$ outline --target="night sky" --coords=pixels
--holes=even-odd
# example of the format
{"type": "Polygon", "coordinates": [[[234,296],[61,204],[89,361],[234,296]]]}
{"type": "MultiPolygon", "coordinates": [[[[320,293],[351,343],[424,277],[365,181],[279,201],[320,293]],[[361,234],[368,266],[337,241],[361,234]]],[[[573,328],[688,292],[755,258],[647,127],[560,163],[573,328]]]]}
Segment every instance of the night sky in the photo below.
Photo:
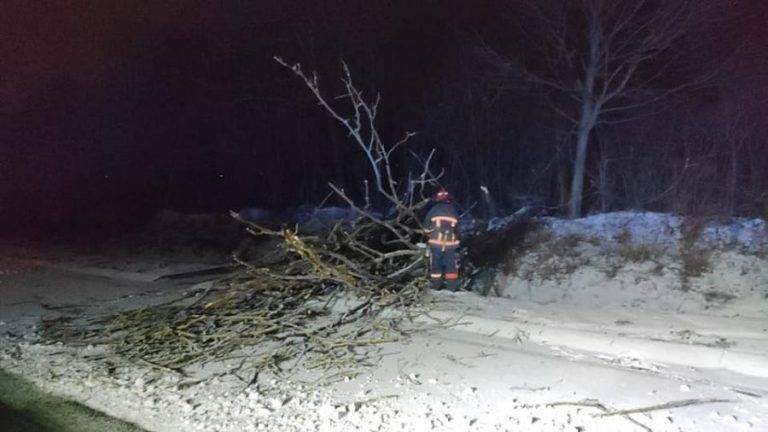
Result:
{"type": "MultiPolygon", "coordinates": [[[[419,132],[412,145],[417,152],[438,146],[440,163],[447,167],[459,195],[475,189],[485,166],[462,158],[461,145],[475,153],[494,154],[493,138],[448,140],[470,132],[448,129],[486,123],[468,117],[484,115],[473,108],[469,90],[497,79],[498,71],[473,56],[479,40],[516,54],[527,52],[508,16],[520,1],[399,0],[255,1],[6,1],[0,19],[0,215],[5,231],[41,232],[125,227],[144,220],[164,207],[185,211],[219,211],[247,206],[281,209],[306,202],[318,202],[327,194],[326,181],[335,181],[354,191],[361,182],[362,156],[314,102],[302,84],[271,59],[274,54],[316,70],[330,95],[339,89],[340,60],[348,62],[361,88],[382,93],[381,133],[392,140],[408,129],[419,132]]],[[[718,24],[722,32],[699,35],[709,48],[684,54],[691,64],[711,65],[715,60],[729,58],[726,77],[711,87],[676,100],[674,109],[696,116],[718,108],[725,95],[767,95],[768,19],[765,0],[726,2],[731,17],[718,24]]],[[[512,83],[502,95],[509,120],[493,118],[500,137],[516,142],[552,139],[546,133],[557,121],[531,87],[512,83]]],[[[520,172],[531,164],[548,168],[550,150],[540,147],[489,158],[499,164],[494,173],[520,172]]],[[[509,178],[511,190],[555,197],[550,180],[527,184],[509,178]]],[[[749,126],[765,121],[765,100],[757,98],[746,115],[749,126]]]]}

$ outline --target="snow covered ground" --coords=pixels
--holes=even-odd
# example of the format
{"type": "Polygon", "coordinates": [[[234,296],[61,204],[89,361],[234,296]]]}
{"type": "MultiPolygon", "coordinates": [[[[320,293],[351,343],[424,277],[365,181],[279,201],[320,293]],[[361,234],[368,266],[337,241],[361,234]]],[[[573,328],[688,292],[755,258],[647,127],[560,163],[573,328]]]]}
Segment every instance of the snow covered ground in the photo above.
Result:
{"type": "Polygon", "coordinates": [[[500,295],[518,301],[528,301],[540,304],[559,304],[582,308],[607,307],[676,313],[694,313],[710,315],[768,317],[768,267],[765,260],[768,255],[768,230],[764,221],[739,219],[726,222],[691,222],[675,216],[652,213],[619,212],[599,215],[573,221],[544,218],[541,229],[530,234],[520,251],[511,255],[503,276],[497,282],[500,295]]]}
{"type": "Polygon", "coordinates": [[[108,277],[49,267],[42,261],[2,260],[7,270],[0,278],[0,368],[18,372],[48,390],[155,431],[425,431],[768,431],[768,321],[766,317],[766,260],[760,249],[765,243],[765,226],[758,221],[738,221],[736,225],[708,225],[692,228],[668,215],[622,213],[572,221],[544,220],[548,233],[532,234],[524,248],[510,255],[506,274],[496,279],[502,297],[480,297],[471,293],[430,293],[425,310],[413,325],[426,330],[374,352],[375,366],[335,372],[300,371],[282,379],[265,377],[250,386],[233,376],[214,376],[229,365],[212,364],[201,370],[204,382],[140,365],[122,366],[103,362],[101,348],[42,344],[33,334],[39,319],[69,314],[90,315],[164,301],[187,288],[168,281],[121,280],[119,271],[108,277]],[[648,412],[624,414],[616,410],[644,409],[648,412]],[[693,404],[675,408],[665,403],[693,404]]]}

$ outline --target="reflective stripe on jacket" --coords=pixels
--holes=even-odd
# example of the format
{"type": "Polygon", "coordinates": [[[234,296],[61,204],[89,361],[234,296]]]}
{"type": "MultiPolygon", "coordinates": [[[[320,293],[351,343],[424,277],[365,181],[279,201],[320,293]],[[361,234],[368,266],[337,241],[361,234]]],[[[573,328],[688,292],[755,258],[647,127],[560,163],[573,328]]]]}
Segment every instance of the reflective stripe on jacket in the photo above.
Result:
{"type": "Polygon", "coordinates": [[[460,242],[458,234],[458,214],[453,204],[446,202],[441,202],[434,205],[427,214],[424,225],[429,228],[429,238],[428,242],[430,246],[444,248],[455,248],[459,246],[460,242]]]}

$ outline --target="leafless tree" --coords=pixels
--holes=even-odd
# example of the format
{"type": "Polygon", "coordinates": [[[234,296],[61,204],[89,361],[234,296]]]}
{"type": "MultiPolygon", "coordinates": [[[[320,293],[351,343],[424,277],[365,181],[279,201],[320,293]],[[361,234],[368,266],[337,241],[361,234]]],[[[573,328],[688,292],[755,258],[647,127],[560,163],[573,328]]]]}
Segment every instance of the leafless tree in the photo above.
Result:
{"type": "MultiPolygon", "coordinates": [[[[277,62],[290,70],[302,80],[318,102],[330,116],[341,124],[357,146],[362,150],[372,174],[375,191],[385,198],[399,212],[404,212],[403,216],[416,217],[413,212],[426,203],[425,187],[436,185],[442,173],[434,174],[430,167],[434,150],[421,160],[417,157],[419,164],[419,173],[409,174],[406,179],[400,179],[393,166],[393,155],[414,136],[414,132],[406,132],[402,138],[394,143],[387,143],[378,132],[376,125],[380,98],[377,94],[370,102],[364,98],[362,90],[355,86],[349,69],[345,63],[342,64],[344,73],[343,77],[344,93],[334,99],[346,101],[351,113],[343,113],[339,108],[334,106],[320,90],[317,74],[306,75],[299,64],[289,64],[280,58],[274,57],[277,62]]],[[[362,210],[367,204],[359,206],[338,186],[330,182],[330,187],[345,201],[365,217],[375,222],[381,222],[368,212],[362,210]]],[[[400,232],[392,230],[400,239],[404,239],[411,232],[400,232]]]]}
{"type": "MultiPolygon", "coordinates": [[[[290,64],[276,56],[276,62],[287,68],[303,82],[323,109],[341,125],[364,155],[371,173],[373,192],[386,199],[394,211],[387,214],[378,213],[369,208],[370,196],[362,203],[355,202],[338,184],[328,183],[333,192],[360,216],[350,227],[339,223],[323,235],[305,235],[289,230],[277,231],[246,222],[249,232],[258,236],[265,235],[282,238],[289,249],[299,258],[296,263],[304,270],[299,279],[311,282],[314,290],[328,282],[350,289],[378,294],[416,288],[424,253],[417,243],[424,234],[418,213],[429,201],[427,196],[438,183],[441,173],[436,174],[429,168],[435,151],[422,158],[414,154],[418,169],[415,173],[404,173],[403,168],[395,169],[393,154],[402,148],[414,133],[408,132],[396,142],[386,142],[378,132],[376,124],[380,98],[376,95],[368,99],[354,83],[348,67],[343,64],[343,91],[338,97],[330,98],[321,90],[317,73],[305,73],[300,64],[290,64]]],[[[289,266],[286,280],[296,280],[295,268],[289,266]]],[[[249,263],[240,262],[250,268],[249,263]]]]}
{"type": "Polygon", "coordinates": [[[553,108],[571,123],[576,143],[568,208],[569,217],[581,216],[585,174],[590,135],[599,124],[616,120],[617,116],[684,89],[706,82],[711,74],[686,74],[682,80],[670,80],[678,72],[674,48],[680,46],[692,28],[706,16],[707,1],[693,0],[666,1],[566,0],[537,1],[529,0],[523,3],[521,27],[531,50],[526,58],[515,58],[487,46],[483,47],[490,59],[517,72],[523,71],[529,80],[544,88],[553,108]]]}
{"type": "Polygon", "coordinates": [[[427,148],[438,148],[441,163],[450,174],[445,180],[445,186],[462,199],[466,210],[474,205],[474,216],[491,217],[497,212],[501,214],[518,207],[523,196],[540,196],[553,184],[549,175],[557,166],[552,149],[556,128],[552,128],[552,113],[536,94],[530,91],[531,84],[520,77],[512,77],[491,67],[477,67],[485,63],[470,40],[460,50],[460,54],[442,70],[441,76],[425,92],[422,111],[424,118],[417,144],[427,148]],[[488,205],[488,198],[492,199],[494,205],[488,205]],[[481,187],[487,187],[487,194],[481,187]]]}

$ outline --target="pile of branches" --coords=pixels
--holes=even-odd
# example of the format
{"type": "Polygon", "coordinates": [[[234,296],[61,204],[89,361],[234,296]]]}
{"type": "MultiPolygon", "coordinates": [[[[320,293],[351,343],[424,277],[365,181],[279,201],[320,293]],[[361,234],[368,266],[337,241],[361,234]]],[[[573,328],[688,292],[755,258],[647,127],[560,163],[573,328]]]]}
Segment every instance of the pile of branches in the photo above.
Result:
{"type": "Polygon", "coordinates": [[[192,301],[182,301],[122,313],[102,325],[83,329],[58,323],[48,325],[46,334],[54,339],[108,344],[121,358],[184,374],[189,367],[212,361],[240,360],[236,369],[251,368],[255,371],[251,383],[264,371],[282,373],[301,362],[305,366],[332,369],[365,363],[370,346],[391,341],[406,333],[399,325],[409,307],[417,304],[426,285],[422,226],[419,216],[440,176],[432,173],[429,167],[433,152],[421,159],[413,153],[414,169],[403,179],[396,179],[392,163],[394,153],[414,134],[408,133],[397,143],[386,145],[375,128],[379,97],[367,102],[353,82],[348,69],[344,64],[344,94],[334,98],[334,107],[321,92],[316,74],[306,75],[299,65],[291,65],[275,58],[305,84],[322,107],[343,126],[364,155],[372,172],[370,182],[365,179],[366,191],[365,202],[359,205],[335,184],[329,184],[331,191],[355,212],[356,218],[338,223],[321,233],[305,234],[293,228],[275,229],[248,222],[233,212],[232,216],[242,222],[251,236],[276,238],[284,252],[283,259],[264,265],[233,257],[242,267],[242,272],[207,289],[190,294],[192,301]],[[386,215],[372,211],[368,185],[392,210],[386,215]],[[394,308],[402,313],[381,314],[394,308]]]}

